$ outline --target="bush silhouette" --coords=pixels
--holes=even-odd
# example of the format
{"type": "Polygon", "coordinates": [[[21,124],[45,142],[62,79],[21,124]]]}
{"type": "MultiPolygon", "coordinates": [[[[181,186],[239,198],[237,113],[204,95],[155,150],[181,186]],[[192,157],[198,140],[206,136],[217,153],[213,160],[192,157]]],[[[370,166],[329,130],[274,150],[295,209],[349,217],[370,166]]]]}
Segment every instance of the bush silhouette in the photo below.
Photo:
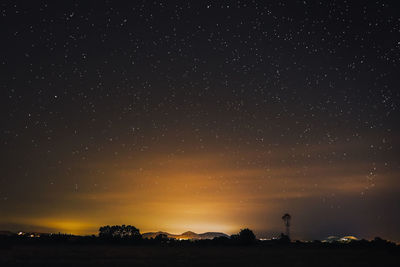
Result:
{"type": "Polygon", "coordinates": [[[99,237],[103,238],[126,239],[136,239],[134,240],[141,239],[141,236],[142,237],[139,230],[135,227],[130,225],[118,225],[110,226],[106,225],[108,226],[103,226],[99,228],[99,237]]]}
{"type": "Polygon", "coordinates": [[[246,229],[241,229],[241,231],[237,234],[239,235],[235,235],[234,239],[238,238],[236,239],[242,244],[249,244],[254,243],[256,239],[255,235],[251,229],[245,228],[246,229]]]}
{"type": "Polygon", "coordinates": [[[161,234],[163,233],[159,234],[153,239],[159,242],[164,242],[169,240],[168,236],[165,234],[161,234]]]}

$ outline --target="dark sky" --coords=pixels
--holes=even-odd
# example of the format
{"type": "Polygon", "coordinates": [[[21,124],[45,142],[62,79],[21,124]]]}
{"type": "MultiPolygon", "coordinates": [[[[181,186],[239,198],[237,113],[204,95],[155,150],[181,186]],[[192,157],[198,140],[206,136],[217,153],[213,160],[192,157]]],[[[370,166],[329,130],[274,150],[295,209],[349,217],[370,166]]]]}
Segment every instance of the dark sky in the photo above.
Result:
{"type": "Polygon", "coordinates": [[[400,97],[400,8],[395,1],[48,1],[2,1],[0,5],[0,60],[1,124],[0,229],[54,231],[82,234],[95,233],[99,225],[108,224],[133,224],[142,231],[162,230],[177,233],[189,230],[200,232],[221,231],[232,234],[244,226],[253,229],[259,237],[273,237],[284,230],[281,217],[286,211],[292,215],[292,238],[321,239],[331,235],[354,235],[361,238],[380,237],[400,241],[400,207],[399,109],[400,97]]]}

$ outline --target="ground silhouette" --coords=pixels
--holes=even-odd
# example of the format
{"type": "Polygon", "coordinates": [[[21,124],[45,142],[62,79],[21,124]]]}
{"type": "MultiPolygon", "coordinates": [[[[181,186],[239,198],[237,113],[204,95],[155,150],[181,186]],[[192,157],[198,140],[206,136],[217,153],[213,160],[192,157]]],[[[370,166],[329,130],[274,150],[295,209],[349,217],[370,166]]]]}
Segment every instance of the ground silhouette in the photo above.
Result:
{"type": "Polygon", "coordinates": [[[64,234],[43,234],[39,235],[25,234],[20,235],[14,234],[0,235],[0,266],[206,266],[333,266],[395,266],[399,262],[400,247],[394,243],[378,237],[370,241],[365,240],[353,241],[348,243],[315,241],[311,242],[291,241],[287,235],[283,234],[277,239],[265,240],[257,240],[252,230],[245,228],[238,233],[229,237],[222,236],[207,240],[177,240],[162,234],[158,235],[154,238],[142,238],[139,229],[133,226],[123,225],[119,226],[104,226],[99,228],[99,235],[85,236],[79,236],[64,234]]]}

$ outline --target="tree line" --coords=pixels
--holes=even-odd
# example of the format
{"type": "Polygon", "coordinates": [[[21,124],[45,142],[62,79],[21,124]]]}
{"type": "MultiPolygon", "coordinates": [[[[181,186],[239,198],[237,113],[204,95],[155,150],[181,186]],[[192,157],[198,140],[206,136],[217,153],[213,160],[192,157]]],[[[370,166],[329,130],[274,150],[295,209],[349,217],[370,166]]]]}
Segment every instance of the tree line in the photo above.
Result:
{"type": "Polygon", "coordinates": [[[115,225],[111,226],[107,225],[99,228],[99,234],[88,236],[78,236],[67,234],[42,234],[37,237],[32,237],[29,234],[25,235],[12,234],[14,235],[4,235],[0,234],[0,248],[8,247],[14,244],[47,244],[60,243],[83,244],[109,244],[132,245],[144,245],[189,246],[212,246],[216,245],[231,246],[239,245],[244,246],[282,246],[305,247],[312,247],[316,248],[323,247],[332,247],[334,248],[343,247],[383,248],[392,248],[398,250],[400,247],[394,243],[378,237],[371,241],[363,240],[353,241],[349,243],[339,243],[341,242],[325,243],[318,240],[310,242],[305,242],[299,241],[291,242],[288,236],[282,233],[279,238],[268,240],[258,240],[252,230],[246,228],[242,229],[236,234],[229,236],[220,236],[213,239],[183,240],[179,240],[171,238],[164,234],[160,234],[153,238],[143,238],[138,228],[130,225],[115,225]]]}

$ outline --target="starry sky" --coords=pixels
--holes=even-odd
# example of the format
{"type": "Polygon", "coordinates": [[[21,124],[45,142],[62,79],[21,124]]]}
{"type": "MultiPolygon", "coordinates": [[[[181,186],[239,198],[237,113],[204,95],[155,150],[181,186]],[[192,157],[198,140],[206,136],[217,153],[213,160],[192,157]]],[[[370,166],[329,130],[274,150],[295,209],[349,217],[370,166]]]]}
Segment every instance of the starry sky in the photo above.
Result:
{"type": "Polygon", "coordinates": [[[248,226],[260,237],[272,237],[285,230],[281,215],[287,212],[292,215],[292,237],[296,239],[322,239],[330,235],[354,235],[361,238],[380,237],[400,241],[400,205],[399,111],[400,95],[400,9],[396,1],[91,1],[2,1],[0,5],[0,104],[1,110],[0,141],[0,229],[88,234],[95,233],[101,224],[132,224],[143,232],[160,230],[179,233],[189,230],[198,232],[219,231],[231,234],[248,226]]]}

